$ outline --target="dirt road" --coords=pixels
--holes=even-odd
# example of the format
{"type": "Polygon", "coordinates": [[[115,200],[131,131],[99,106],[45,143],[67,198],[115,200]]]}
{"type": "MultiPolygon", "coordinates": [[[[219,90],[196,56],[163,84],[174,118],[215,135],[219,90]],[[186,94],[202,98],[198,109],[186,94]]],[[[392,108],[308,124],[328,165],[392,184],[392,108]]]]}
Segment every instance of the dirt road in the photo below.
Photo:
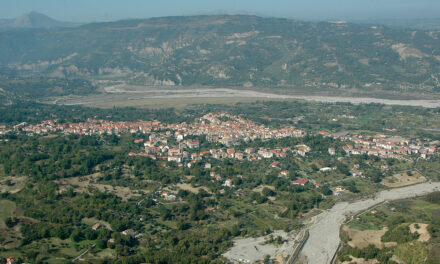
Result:
{"type": "Polygon", "coordinates": [[[310,235],[301,253],[307,257],[307,263],[314,264],[326,264],[330,262],[339,244],[339,230],[347,215],[351,215],[358,212],[365,210],[375,205],[385,201],[408,198],[425,194],[438,190],[440,190],[440,185],[439,181],[434,183],[424,183],[401,188],[383,191],[376,194],[375,198],[348,203],[346,202],[337,204],[329,210],[326,211],[316,216],[312,220],[312,224],[309,228],[310,235]]]}

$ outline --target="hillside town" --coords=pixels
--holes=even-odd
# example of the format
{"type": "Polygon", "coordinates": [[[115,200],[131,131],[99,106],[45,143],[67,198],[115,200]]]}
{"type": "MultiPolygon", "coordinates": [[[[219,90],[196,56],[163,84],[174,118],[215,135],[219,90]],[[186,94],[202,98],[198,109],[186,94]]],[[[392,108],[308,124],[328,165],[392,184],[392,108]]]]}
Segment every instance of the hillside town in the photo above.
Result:
{"type": "MultiPolygon", "coordinates": [[[[409,139],[398,136],[391,136],[383,134],[378,134],[371,136],[366,136],[359,134],[352,134],[348,132],[340,132],[331,134],[321,131],[320,130],[319,134],[326,137],[331,137],[334,139],[342,140],[350,142],[342,147],[343,151],[348,155],[363,155],[376,156],[384,158],[407,159],[409,156],[414,155],[421,158],[426,159],[433,155],[439,151],[440,141],[431,141],[429,142],[421,138],[415,139],[409,139]]],[[[334,149],[329,149],[329,152],[332,156],[336,154],[334,149]]]]}
{"type": "MultiPolygon", "coordinates": [[[[169,124],[157,121],[118,122],[89,119],[85,122],[73,123],[63,123],[56,120],[49,120],[33,125],[21,123],[12,127],[0,126],[0,135],[15,131],[21,131],[30,136],[57,132],[66,134],[87,135],[120,135],[124,133],[134,133],[149,134],[149,140],[137,139],[134,143],[143,144],[144,152],[137,153],[131,152],[128,156],[141,156],[180,163],[187,162],[189,168],[194,163],[209,157],[216,159],[227,158],[241,160],[246,159],[252,161],[276,157],[285,158],[290,151],[304,158],[311,148],[300,144],[296,149],[286,148],[269,149],[265,148],[247,148],[243,151],[237,150],[233,147],[245,142],[247,143],[258,139],[263,140],[290,137],[302,137],[306,135],[305,131],[294,127],[270,128],[238,116],[225,113],[209,113],[194,120],[194,122],[189,124],[185,122],[169,124]],[[198,151],[201,146],[197,136],[205,136],[207,143],[220,143],[223,147],[210,149],[203,151],[198,151]],[[169,142],[169,138],[173,138],[173,143],[169,142]]],[[[429,141],[422,139],[409,139],[398,136],[391,136],[383,134],[378,134],[370,136],[346,132],[328,133],[320,130],[319,135],[346,142],[341,148],[346,155],[371,155],[384,158],[407,159],[412,156],[427,159],[439,151],[440,141],[429,141]]],[[[330,155],[336,155],[336,149],[331,147],[328,151],[330,155]]]]}

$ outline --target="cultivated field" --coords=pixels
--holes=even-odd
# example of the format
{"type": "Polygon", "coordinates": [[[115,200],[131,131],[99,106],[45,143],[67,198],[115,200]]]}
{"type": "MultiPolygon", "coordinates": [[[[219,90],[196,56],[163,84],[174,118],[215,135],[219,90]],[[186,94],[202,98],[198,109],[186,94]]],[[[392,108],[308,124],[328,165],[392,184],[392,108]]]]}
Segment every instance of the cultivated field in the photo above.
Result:
{"type": "Polygon", "coordinates": [[[362,249],[370,245],[373,245],[380,249],[384,247],[389,247],[397,245],[397,243],[393,242],[387,242],[385,243],[381,242],[381,239],[388,229],[385,227],[381,230],[366,230],[362,231],[351,229],[345,228],[344,226],[345,231],[348,233],[350,240],[348,243],[351,247],[358,248],[362,249]]]}
{"type": "Polygon", "coordinates": [[[382,182],[382,184],[388,187],[393,188],[397,188],[415,184],[425,182],[427,181],[427,179],[417,171],[412,171],[412,175],[408,175],[408,172],[404,172],[396,174],[392,176],[386,177],[382,182]]]}

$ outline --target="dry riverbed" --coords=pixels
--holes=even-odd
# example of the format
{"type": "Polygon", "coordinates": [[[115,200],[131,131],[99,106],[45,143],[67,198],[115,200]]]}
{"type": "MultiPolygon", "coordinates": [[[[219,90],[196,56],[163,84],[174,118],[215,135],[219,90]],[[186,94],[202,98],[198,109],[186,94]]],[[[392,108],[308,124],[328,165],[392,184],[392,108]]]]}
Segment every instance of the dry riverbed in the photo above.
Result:
{"type": "Polygon", "coordinates": [[[300,100],[324,102],[347,102],[355,104],[372,103],[376,103],[392,105],[420,106],[430,108],[440,107],[440,100],[395,100],[364,97],[349,97],[333,96],[305,95],[279,94],[249,90],[222,88],[167,88],[159,89],[155,87],[112,86],[104,88],[104,93],[95,95],[89,95],[86,97],[77,97],[71,96],[57,99],[52,103],[68,105],[95,105],[107,106],[112,104],[119,105],[124,102],[125,106],[132,104],[139,106],[138,101],[149,99],[183,99],[187,100],[193,98],[199,98],[203,101],[212,98],[221,98],[225,99],[229,98],[232,100],[239,98],[244,99],[252,99],[289,100],[300,100]]]}
{"type": "MultiPolygon", "coordinates": [[[[374,198],[356,201],[350,203],[346,202],[338,203],[330,209],[312,217],[307,225],[309,230],[310,235],[303,248],[300,254],[300,263],[319,264],[326,264],[330,262],[336,251],[340,242],[339,234],[340,228],[347,216],[350,216],[367,209],[382,202],[407,198],[423,195],[440,190],[440,182],[424,183],[398,188],[383,191],[376,194],[374,198]]],[[[265,236],[254,238],[247,238],[235,239],[233,247],[223,255],[233,262],[238,263],[240,260],[245,263],[247,261],[251,262],[264,259],[264,255],[269,255],[273,258],[279,257],[283,254],[287,254],[291,252],[297,232],[287,234],[278,230],[274,236],[280,235],[288,241],[281,246],[276,246],[272,244],[265,244],[269,236],[265,236]]]]}

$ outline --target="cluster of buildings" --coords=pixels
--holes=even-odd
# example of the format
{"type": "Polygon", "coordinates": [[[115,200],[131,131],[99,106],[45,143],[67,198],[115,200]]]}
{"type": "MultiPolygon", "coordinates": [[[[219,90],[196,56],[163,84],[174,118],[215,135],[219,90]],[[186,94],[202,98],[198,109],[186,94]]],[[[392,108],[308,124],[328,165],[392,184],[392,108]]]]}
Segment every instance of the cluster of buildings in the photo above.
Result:
{"type": "MultiPolygon", "coordinates": [[[[118,122],[89,119],[85,122],[71,123],[62,123],[55,120],[44,121],[39,124],[31,125],[24,122],[9,128],[4,125],[0,125],[0,135],[13,131],[23,131],[30,135],[36,135],[57,132],[69,134],[88,135],[135,133],[151,134],[149,140],[145,142],[141,140],[135,143],[144,143],[145,152],[141,154],[130,153],[130,155],[141,155],[156,159],[159,158],[179,162],[186,160],[196,161],[208,156],[215,158],[226,158],[256,160],[275,157],[285,158],[287,152],[292,150],[288,148],[280,149],[255,149],[249,148],[243,151],[236,150],[233,146],[238,145],[242,142],[248,142],[258,139],[274,139],[288,137],[301,137],[305,135],[304,131],[293,127],[275,128],[270,128],[238,116],[225,113],[210,113],[194,120],[191,124],[187,122],[168,124],[157,121],[118,122]],[[220,143],[227,147],[201,152],[193,152],[200,147],[200,141],[194,138],[198,136],[205,136],[208,142],[220,143]],[[167,140],[171,138],[178,143],[171,146],[167,140]]],[[[427,143],[420,139],[413,140],[400,137],[381,134],[373,136],[366,136],[341,132],[331,134],[321,131],[319,134],[337,139],[350,141],[352,142],[342,147],[346,154],[357,155],[365,154],[377,156],[383,158],[390,158],[403,159],[410,155],[419,155],[422,159],[439,152],[440,141],[427,143]]],[[[305,156],[310,149],[306,146],[294,150],[298,155],[305,156]]],[[[336,155],[335,149],[329,148],[329,154],[336,155]]]]}
{"type": "MultiPolygon", "coordinates": [[[[61,123],[56,120],[50,120],[34,125],[22,123],[13,127],[14,131],[23,131],[30,135],[37,135],[55,132],[59,132],[67,134],[90,135],[111,134],[118,135],[124,133],[137,133],[150,134],[149,140],[145,142],[141,139],[135,141],[135,143],[144,143],[145,152],[140,154],[130,153],[129,156],[145,156],[154,159],[161,159],[178,162],[191,161],[197,162],[204,157],[211,157],[216,159],[229,158],[240,160],[258,160],[276,157],[283,158],[287,156],[287,152],[293,151],[289,148],[271,149],[262,148],[256,149],[250,148],[240,151],[232,147],[243,142],[248,142],[258,139],[272,139],[288,137],[300,137],[305,135],[304,131],[293,127],[275,128],[269,128],[238,116],[222,113],[217,114],[209,113],[189,124],[185,122],[179,123],[167,124],[157,121],[117,122],[89,119],[85,122],[71,123],[61,123]],[[208,142],[220,143],[227,147],[200,152],[195,151],[200,148],[200,141],[194,138],[198,136],[205,136],[208,142]],[[172,144],[168,142],[171,138],[172,144]]],[[[299,155],[305,156],[308,150],[304,147],[296,150],[299,155]]]]}
{"type": "Polygon", "coordinates": [[[243,150],[238,150],[234,147],[214,148],[204,151],[197,151],[200,145],[200,141],[192,139],[183,140],[176,146],[172,146],[168,144],[167,138],[153,139],[156,135],[152,134],[149,141],[144,142],[145,153],[137,153],[131,152],[128,156],[143,156],[155,159],[160,159],[168,161],[174,161],[179,163],[187,161],[190,168],[192,164],[207,158],[222,159],[227,158],[239,160],[246,160],[253,161],[267,159],[276,157],[279,158],[286,158],[288,152],[300,152],[305,150],[303,148],[293,151],[290,147],[282,148],[270,149],[262,147],[258,149],[251,148],[247,148],[243,150]]]}
{"type": "MultiPolygon", "coordinates": [[[[382,134],[378,134],[373,136],[353,135],[347,132],[341,132],[330,134],[323,132],[318,132],[322,135],[331,137],[335,139],[347,140],[353,142],[343,146],[343,149],[346,154],[353,155],[364,155],[362,154],[377,156],[381,158],[387,158],[404,159],[410,155],[417,155],[425,159],[429,158],[432,155],[439,152],[440,141],[425,142],[421,139],[417,139],[413,140],[396,136],[391,136],[382,134]]],[[[336,154],[335,149],[331,148],[330,147],[329,152],[332,156],[336,154]]]]}
{"type": "MultiPolygon", "coordinates": [[[[305,132],[299,129],[292,127],[278,128],[280,129],[269,128],[238,116],[223,113],[219,114],[209,113],[195,120],[195,122],[188,124],[186,122],[169,124],[158,121],[118,122],[89,119],[85,122],[73,123],[61,123],[56,120],[48,120],[35,125],[30,125],[24,122],[13,127],[15,131],[21,130],[30,134],[42,134],[54,132],[63,132],[69,134],[89,135],[104,134],[113,134],[117,135],[128,132],[133,133],[150,133],[156,131],[167,131],[167,136],[172,135],[179,141],[181,141],[188,136],[194,136],[205,135],[208,141],[221,143],[227,146],[238,144],[242,141],[249,141],[257,139],[267,139],[304,136],[305,132]]],[[[1,131],[4,133],[11,130],[3,126],[1,131]]],[[[198,147],[195,143],[193,147],[198,147]]]]}
{"type": "Polygon", "coordinates": [[[50,120],[44,121],[39,124],[29,125],[25,122],[14,126],[13,131],[23,131],[30,135],[37,135],[55,132],[62,132],[68,134],[89,135],[112,134],[118,135],[124,133],[130,132],[131,133],[149,133],[157,130],[164,129],[167,125],[157,121],[149,121],[127,122],[117,122],[102,120],[89,119],[85,122],[71,123],[61,123],[56,120],[50,120]]]}

